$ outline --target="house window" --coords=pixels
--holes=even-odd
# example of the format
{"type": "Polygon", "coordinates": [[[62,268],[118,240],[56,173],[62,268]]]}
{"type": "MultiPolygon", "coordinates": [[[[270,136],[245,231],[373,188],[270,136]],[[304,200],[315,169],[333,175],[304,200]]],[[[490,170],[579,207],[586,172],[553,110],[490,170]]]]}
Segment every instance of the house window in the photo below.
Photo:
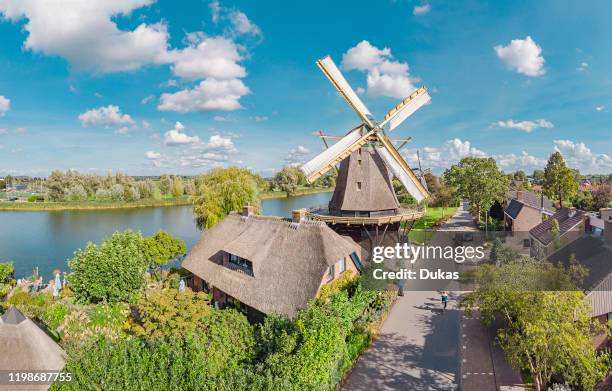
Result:
{"type": "Polygon", "coordinates": [[[252,262],[236,255],[230,253],[229,257],[229,261],[230,265],[244,271],[249,274],[253,274],[253,267],[252,262]]]}
{"type": "Polygon", "coordinates": [[[339,263],[339,273],[341,274],[345,272],[346,270],[346,260],[344,257],[339,263]]]}
{"type": "Polygon", "coordinates": [[[362,186],[361,187],[362,183],[359,181],[357,182],[356,183],[356,187],[357,191],[360,191],[362,186]]]}
{"type": "Polygon", "coordinates": [[[358,163],[359,168],[362,164],[362,160],[360,159],[359,159],[357,161],[358,163]]]}
{"type": "Polygon", "coordinates": [[[327,271],[327,282],[328,282],[332,281],[335,277],[335,265],[330,265],[327,271]]]}

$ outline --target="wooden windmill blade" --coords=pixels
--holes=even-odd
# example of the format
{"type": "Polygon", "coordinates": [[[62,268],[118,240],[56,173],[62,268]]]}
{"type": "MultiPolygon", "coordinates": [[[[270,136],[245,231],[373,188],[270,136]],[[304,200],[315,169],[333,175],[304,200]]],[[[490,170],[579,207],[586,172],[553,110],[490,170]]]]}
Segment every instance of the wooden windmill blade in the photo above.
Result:
{"type": "Polygon", "coordinates": [[[374,124],[371,118],[372,116],[370,112],[346,80],[330,56],[328,56],[321,59],[316,62],[319,67],[349,104],[357,114],[369,128],[373,128],[374,124]]]}
{"type": "Polygon", "coordinates": [[[412,171],[408,165],[386,136],[382,133],[378,133],[377,136],[382,145],[377,147],[376,150],[379,155],[393,174],[403,185],[406,189],[417,202],[430,198],[430,195],[428,191],[422,184],[412,171]]]}
{"type": "Polygon", "coordinates": [[[381,129],[389,122],[389,131],[393,130],[403,122],[407,118],[420,108],[431,100],[431,98],[427,91],[426,87],[421,87],[414,92],[386,114],[383,121],[380,125],[381,129]]]}
{"type": "Polygon", "coordinates": [[[311,183],[321,176],[362,146],[367,142],[369,137],[373,135],[375,131],[372,131],[362,134],[361,128],[356,128],[349,133],[337,142],[328,148],[311,160],[300,167],[305,176],[307,181],[311,183]]]}

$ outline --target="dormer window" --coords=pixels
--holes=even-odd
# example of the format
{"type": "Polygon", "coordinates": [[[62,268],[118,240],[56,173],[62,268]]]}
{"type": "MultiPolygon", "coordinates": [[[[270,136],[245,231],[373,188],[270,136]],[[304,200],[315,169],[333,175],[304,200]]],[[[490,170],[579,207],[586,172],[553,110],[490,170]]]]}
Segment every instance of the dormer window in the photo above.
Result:
{"type": "Polygon", "coordinates": [[[360,191],[362,187],[362,183],[359,181],[357,182],[356,183],[356,187],[357,191],[360,191]]]}
{"type": "Polygon", "coordinates": [[[327,282],[331,282],[335,277],[335,265],[330,265],[327,271],[327,282]]]}
{"type": "Polygon", "coordinates": [[[346,270],[346,259],[344,258],[339,261],[339,273],[341,274],[345,272],[346,270]]]}
{"type": "Polygon", "coordinates": [[[230,266],[239,270],[241,270],[248,274],[253,274],[253,267],[252,262],[248,260],[233,254],[229,254],[229,262],[230,266]]]}

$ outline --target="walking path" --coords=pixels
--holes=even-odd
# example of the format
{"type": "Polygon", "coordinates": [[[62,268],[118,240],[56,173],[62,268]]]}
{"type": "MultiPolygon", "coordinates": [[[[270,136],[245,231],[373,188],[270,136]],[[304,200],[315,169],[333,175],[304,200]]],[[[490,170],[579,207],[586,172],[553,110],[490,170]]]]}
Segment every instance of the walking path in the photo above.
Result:
{"type": "MultiPolygon", "coordinates": [[[[348,391],[370,390],[412,390],[416,391],[453,390],[458,389],[459,368],[458,363],[459,332],[461,313],[457,308],[457,293],[450,292],[448,308],[442,312],[439,292],[427,288],[427,283],[414,282],[423,286],[423,290],[416,290],[413,286],[398,298],[382,328],[379,336],[368,350],[359,359],[340,389],[348,391]]],[[[440,229],[444,230],[472,230],[476,229],[472,219],[468,212],[461,209],[440,229]]]]}
{"type": "MultiPolygon", "coordinates": [[[[426,284],[422,291],[406,288],[404,296],[399,297],[382,327],[380,335],[368,350],[362,354],[341,387],[344,391],[399,390],[430,391],[445,390],[480,391],[496,391],[496,374],[514,373],[503,361],[503,353],[490,345],[488,331],[477,318],[465,318],[457,305],[461,292],[457,292],[458,285],[452,281],[448,287],[450,301],[447,309],[442,311],[439,291],[426,290],[426,284]]],[[[447,223],[442,226],[440,230],[474,231],[477,229],[469,212],[463,206],[447,223]]]]}

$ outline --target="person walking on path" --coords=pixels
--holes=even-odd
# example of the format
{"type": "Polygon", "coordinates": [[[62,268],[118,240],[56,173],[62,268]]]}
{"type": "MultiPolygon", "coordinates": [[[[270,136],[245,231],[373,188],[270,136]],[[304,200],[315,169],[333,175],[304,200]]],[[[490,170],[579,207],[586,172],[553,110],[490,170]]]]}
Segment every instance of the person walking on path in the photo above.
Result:
{"type": "Polygon", "coordinates": [[[448,293],[445,291],[443,291],[441,296],[441,300],[443,305],[443,309],[445,309],[447,308],[448,298],[448,293]]]}

